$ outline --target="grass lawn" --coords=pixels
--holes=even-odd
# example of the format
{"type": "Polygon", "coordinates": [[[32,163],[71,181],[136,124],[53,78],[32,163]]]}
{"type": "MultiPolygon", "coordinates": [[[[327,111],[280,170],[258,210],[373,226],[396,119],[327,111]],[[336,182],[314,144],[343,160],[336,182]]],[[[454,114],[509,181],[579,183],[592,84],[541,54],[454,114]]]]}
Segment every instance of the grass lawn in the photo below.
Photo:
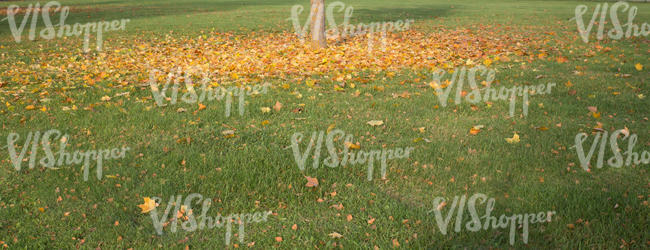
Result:
{"type": "MultiPolygon", "coordinates": [[[[582,169],[575,143],[576,134],[589,134],[583,146],[587,154],[598,131],[612,132],[623,128],[639,137],[632,152],[650,151],[649,98],[650,43],[647,36],[597,41],[595,24],[588,44],[581,41],[574,18],[576,5],[588,5],[584,18],[587,24],[597,3],[592,1],[436,0],[351,0],[344,3],[354,8],[351,24],[415,19],[410,30],[390,34],[384,51],[378,39],[369,50],[367,37],[357,37],[343,41],[330,40],[328,49],[312,50],[296,38],[290,17],[292,5],[302,4],[301,25],[307,17],[310,1],[286,0],[190,0],[88,1],[60,1],[71,9],[65,24],[129,19],[125,30],[105,32],[102,51],[96,51],[94,33],[90,39],[90,53],[82,53],[82,37],[28,40],[29,21],[18,44],[6,20],[0,22],[0,219],[0,247],[34,249],[105,248],[111,249],[206,248],[422,248],[642,249],[650,247],[650,175],[647,163],[610,167],[606,161],[615,155],[606,142],[603,168],[597,168],[598,148],[594,154],[589,171],[582,169]],[[246,224],[243,233],[235,223],[228,243],[226,226],[192,231],[172,230],[172,221],[157,235],[151,215],[140,210],[144,197],[161,197],[156,213],[160,217],[174,195],[184,198],[196,192],[212,202],[208,216],[273,211],[265,221],[246,224]],[[446,83],[431,77],[436,70],[459,72],[481,64],[494,71],[493,89],[556,84],[548,93],[529,96],[528,115],[524,115],[522,97],[516,100],[512,118],[508,100],[454,103],[457,88],[452,88],[445,106],[433,86],[446,83]],[[233,97],[230,115],[226,115],[226,99],[158,106],[148,81],[153,68],[164,73],[154,74],[160,84],[167,73],[181,67],[198,83],[201,72],[215,73],[209,85],[230,88],[271,83],[265,93],[246,95],[240,110],[240,99],[233,97]],[[326,167],[323,162],[330,154],[323,142],[318,169],[313,167],[314,153],[308,154],[304,171],[299,168],[291,141],[296,132],[304,135],[298,150],[303,153],[313,132],[338,130],[352,136],[352,152],[413,147],[407,158],[387,160],[385,178],[381,178],[381,163],[375,160],[372,181],[367,178],[368,163],[326,167]],[[453,211],[453,197],[479,193],[495,199],[493,216],[555,212],[550,221],[530,224],[526,244],[521,226],[516,229],[514,243],[510,243],[510,228],[467,230],[464,225],[471,219],[466,207],[461,230],[455,232],[456,214],[451,215],[447,234],[442,234],[435,215],[439,207],[444,218],[453,211]],[[24,145],[28,133],[55,129],[68,136],[66,152],[130,147],[123,157],[104,161],[100,180],[93,162],[85,182],[83,164],[63,164],[53,169],[38,164],[29,169],[30,153],[37,149],[36,162],[46,156],[41,145],[24,145]],[[7,143],[14,133],[19,135],[17,153],[27,147],[20,172],[14,168],[7,143]],[[318,185],[310,188],[306,177],[318,179],[318,185]],[[437,206],[436,197],[444,197],[447,205],[437,206]],[[519,142],[507,142],[516,132],[519,142]],[[371,126],[368,121],[381,121],[381,125],[371,126]]],[[[650,3],[629,3],[639,9],[634,23],[640,26],[650,20],[650,3]]],[[[12,3],[25,8],[34,1],[0,1],[1,20],[12,3]]],[[[620,150],[627,151],[629,139],[617,139],[620,150]]],[[[193,216],[201,215],[201,204],[192,203],[193,216]]],[[[334,142],[337,152],[346,147],[341,137],[334,142]]],[[[485,215],[486,203],[476,204],[479,216],[485,215]]],[[[59,140],[51,139],[53,152],[59,152],[59,140]]],[[[187,208],[179,221],[192,221],[187,208]]],[[[343,24],[343,12],[336,12],[336,23],[343,24]]],[[[462,94],[473,93],[466,80],[462,94]]],[[[37,33],[45,27],[39,15],[37,33]]],[[[623,23],[628,13],[618,12],[623,23]]],[[[58,12],[51,21],[59,23],[58,12]]],[[[479,75],[477,85],[487,78],[479,75]]],[[[17,14],[18,25],[24,13],[17,14]]]]}

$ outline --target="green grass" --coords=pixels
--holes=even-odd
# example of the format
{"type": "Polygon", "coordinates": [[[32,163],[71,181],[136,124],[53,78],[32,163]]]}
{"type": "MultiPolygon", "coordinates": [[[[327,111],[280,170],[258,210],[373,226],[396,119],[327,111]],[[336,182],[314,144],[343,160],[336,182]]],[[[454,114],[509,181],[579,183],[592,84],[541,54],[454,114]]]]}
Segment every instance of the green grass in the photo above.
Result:
{"type": "MultiPolygon", "coordinates": [[[[650,247],[648,205],[650,182],[647,164],[614,168],[607,166],[587,172],[581,169],[573,146],[576,133],[589,132],[600,121],[608,132],[625,127],[639,136],[634,152],[650,151],[649,98],[639,99],[638,94],[650,95],[648,88],[648,37],[585,43],[580,42],[572,17],[576,4],[588,4],[590,16],[595,2],[561,1],[484,1],[366,0],[345,2],[356,9],[352,23],[414,18],[417,31],[428,32],[487,24],[501,25],[499,32],[554,32],[554,36],[530,36],[539,40],[534,51],[566,56],[568,63],[522,57],[507,63],[495,63],[497,86],[539,85],[554,82],[558,84],[550,94],[531,97],[528,117],[521,116],[521,100],[517,104],[516,117],[508,118],[508,102],[494,100],[491,108],[480,102],[476,111],[467,102],[442,108],[432,88],[423,84],[431,81],[430,72],[402,70],[393,77],[360,71],[357,75],[369,79],[341,92],[332,90],[331,79],[313,87],[293,83],[285,90],[281,79],[271,79],[270,93],[246,98],[245,115],[224,116],[224,101],[204,102],[207,108],[194,114],[198,106],[183,103],[159,108],[150,100],[151,92],[147,86],[109,87],[106,83],[63,90],[60,82],[39,91],[48,90],[47,112],[24,109],[42,97],[8,78],[0,89],[3,147],[10,132],[21,134],[20,145],[28,132],[57,129],[70,135],[68,146],[75,150],[106,149],[127,146],[131,148],[125,159],[105,161],[104,174],[118,177],[96,180],[93,166],[88,182],[84,182],[80,164],[55,170],[38,167],[15,172],[5,146],[0,152],[0,240],[12,248],[166,248],[224,248],[225,229],[214,229],[171,233],[167,227],[163,236],[156,235],[151,218],[137,207],[144,197],[162,197],[161,213],[172,195],[199,193],[214,200],[210,215],[272,210],[275,214],[266,222],[247,225],[244,244],[232,237],[230,248],[255,241],[254,248],[390,248],[396,238],[403,248],[525,248],[609,249],[621,246],[637,249],[650,247]],[[299,170],[290,147],[290,137],[298,131],[306,135],[327,129],[333,124],[360,143],[362,150],[415,147],[410,158],[388,161],[387,180],[381,180],[377,163],[373,180],[366,181],[366,164],[299,170]],[[519,228],[514,247],[508,244],[508,229],[452,232],[442,236],[436,224],[432,202],[437,197],[469,196],[479,192],[496,199],[495,215],[556,211],[555,219],[549,223],[531,225],[528,245],[523,244],[519,228]],[[260,107],[272,107],[277,100],[284,105],[280,112],[261,113],[260,107]],[[305,187],[305,176],[317,177],[321,184],[315,188],[305,187]],[[515,132],[522,136],[519,144],[508,144],[504,139],[515,132]],[[477,135],[469,135],[469,128],[480,124],[486,127],[477,135]],[[596,120],[586,107],[595,105],[602,116],[596,120]],[[365,124],[371,120],[384,120],[384,125],[375,127],[365,124]],[[235,130],[234,138],[224,138],[223,130],[235,130]],[[595,45],[613,48],[608,52],[595,50],[595,45]],[[334,231],[344,236],[336,240],[327,235],[334,231]],[[62,111],[62,107],[76,105],[78,110],[62,111]],[[645,65],[643,71],[634,70],[636,62],[645,65]],[[408,90],[410,98],[393,97],[408,90]],[[113,97],[110,102],[99,101],[105,95],[113,97]],[[341,211],[330,206],[343,204],[341,211]],[[131,95],[114,96],[125,91],[131,95]]],[[[116,1],[61,1],[73,9],[66,23],[131,18],[126,31],[107,32],[105,43],[112,48],[134,46],[135,39],[160,39],[168,34],[179,37],[191,37],[210,32],[233,32],[237,34],[293,32],[291,24],[287,19],[293,4],[308,6],[308,1],[267,0],[263,1],[116,1]]],[[[80,38],[14,42],[6,22],[0,22],[0,67],[4,70],[38,63],[45,57],[58,55],[42,52],[63,44],[80,47],[80,38]]],[[[650,4],[631,3],[639,8],[635,23],[640,24],[650,19],[650,4]]],[[[0,2],[0,9],[14,3],[25,7],[30,1],[0,2]]],[[[619,142],[622,149],[627,149],[627,141],[619,142]]],[[[605,160],[613,155],[608,147],[605,160]]],[[[585,144],[590,147],[593,134],[585,144]]]]}

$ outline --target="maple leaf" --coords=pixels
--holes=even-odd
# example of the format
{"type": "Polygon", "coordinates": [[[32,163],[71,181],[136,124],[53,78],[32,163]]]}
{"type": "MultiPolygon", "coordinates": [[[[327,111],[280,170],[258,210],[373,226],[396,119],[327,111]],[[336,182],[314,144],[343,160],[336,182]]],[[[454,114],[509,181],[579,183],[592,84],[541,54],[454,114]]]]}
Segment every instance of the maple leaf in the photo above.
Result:
{"type": "Polygon", "coordinates": [[[200,103],[198,105],[199,108],[198,109],[199,111],[205,109],[206,109],[206,105],[204,105],[200,103]]]}
{"type": "Polygon", "coordinates": [[[151,199],[148,197],[144,197],[144,203],[137,206],[140,207],[142,209],[141,213],[147,213],[156,208],[156,206],[158,206],[159,205],[155,203],[155,200],[151,199]]]}
{"type": "Polygon", "coordinates": [[[314,177],[310,177],[306,176],[305,177],[307,180],[307,182],[305,186],[308,187],[315,187],[319,185],[318,179],[314,177]]]}

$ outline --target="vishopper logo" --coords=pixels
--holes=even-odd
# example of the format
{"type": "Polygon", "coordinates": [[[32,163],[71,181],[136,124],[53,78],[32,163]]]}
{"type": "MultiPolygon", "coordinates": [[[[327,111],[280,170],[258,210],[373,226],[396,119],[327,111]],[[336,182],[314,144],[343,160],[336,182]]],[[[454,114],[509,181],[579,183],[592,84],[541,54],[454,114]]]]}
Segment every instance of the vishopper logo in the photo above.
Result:
{"type": "Polygon", "coordinates": [[[522,107],[524,117],[528,115],[529,99],[530,95],[550,94],[552,87],[556,86],[556,83],[542,84],[535,86],[517,86],[509,89],[503,86],[498,89],[491,88],[495,78],[495,70],[487,68],[481,65],[468,69],[464,67],[454,69],[450,79],[445,79],[446,71],[441,69],[436,70],[433,74],[433,82],[429,85],[435,89],[435,94],[438,98],[442,107],[447,107],[449,96],[455,84],[456,86],[454,104],[459,105],[463,99],[468,102],[474,104],[481,102],[495,101],[500,100],[504,101],[509,100],[509,116],[514,117],[516,102],[516,97],[519,96],[523,98],[522,107]],[[477,84],[477,76],[481,75],[484,80],[480,84],[486,87],[481,90],[477,84]],[[465,82],[469,84],[470,92],[468,93],[463,90],[465,82]]]}
{"type": "Polygon", "coordinates": [[[27,151],[31,152],[29,158],[29,169],[33,169],[36,164],[40,140],[45,156],[38,162],[44,167],[52,169],[66,165],[79,164],[84,163],[84,181],[88,180],[90,164],[91,160],[97,162],[96,175],[98,180],[102,180],[102,165],[104,160],[117,159],[124,158],[126,153],[130,148],[128,147],[116,148],[109,150],[89,150],[84,152],[77,150],[72,153],[65,152],[69,137],[67,134],[63,135],[59,130],[51,129],[42,134],[38,131],[28,133],[22,148],[18,155],[16,142],[20,139],[20,135],[16,133],[10,133],[7,138],[8,150],[11,161],[16,171],[20,171],[23,162],[28,160],[25,158],[27,151]],[[51,147],[52,143],[51,140],[59,140],[60,144],[58,154],[58,161],[53,152],[51,147]]]}
{"type": "Polygon", "coordinates": [[[193,78],[196,74],[188,71],[184,71],[179,68],[170,72],[166,75],[166,81],[161,90],[156,82],[162,80],[165,75],[161,75],[159,70],[155,69],[150,72],[150,77],[149,82],[152,94],[157,106],[161,107],[166,106],[165,101],[168,101],[171,105],[175,105],[179,99],[179,94],[182,94],[180,101],[190,104],[198,103],[200,104],[205,101],[209,102],[215,100],[220,101],[225,98],[225,116],[230,118],[233,97],[238,97],[238,111],[240,116],[243,116],[245,109],[245,95],[252,96],[267,93],[270,84],[266,83],[262,85],[244,86],[224,88],[210,78],[210,74],[206,72],[199,73],[203,76],[198,94],[194,87],[193,78]],[[184,94],[178,92],[184,90],[184,94]],[[169,88],[172,81],[171,90],[169,88]]]}
{"type": "Polygon", "coordinates": [[[571,148],[575,147],[582,168],[586,171],[590,171],[591,161],[596,149],[600,143],[596,167],[600,169],[603,167],[604,160],[607,143],[609,141],[613,156],[607,160],[607,164],[611,167],[620,168],[623,166],[630,166],[633,164],[637,165],[650,163],[650,152],[646,151],[642,151],[641,153],[634,152],[634,148],[637,142],[638,138],[636,134],[630,134],[629,130],[625,129],[615,130],[609,137],[607,131],[600,131],[595,134],[593,142],[590,147],[588,152],[586,155],[582,144],[588,139],[588,135],[585,133],[580,133],[575,136],[575,145],[571,148]],[[619,137],[621,141],[628,140],[627,150],[623,153],[618,144],[619,137]],[[624,159],[623,155],[628,156],[624,159]]]}
{"type": "Polygon", "coordinates": [[[447,203],[444,197],[436,197],[433,202],[434,209],[430,209],[429,213],[434,212],[436,221],[439,229],[443,235],[447,235],[449,223],[455,212],[456,216],[454,231],[458,233],[462,230],[462,225],[465,220],[463,217],[466,205],[471,218],[465,225],[466,229],[472,232],[476,232],[482,229],[487,231],[489,228],[496,229],[505,229],[509,227],[509,241],[510,245],[514,245],[516,232],[517,228],[522,228],[523,242],[528,244],[529,224],[536,223],[551,222],[551,218],[555,213],[555,211],[539,212],[537,215],[533,213],[527,214],[514,214],[510,216],[502,215],[498,218],[492,215],[495,204],[495,198],[489,198],[484,194],[478,193],[471,196],[468,201],[466,194],[461,197],[455,196],[447,216],[443,217],[442,212],[447,203]],[[484,216],[479,216],[477,212],[477,201],[481,204],[487,201],[484,216]],[[482,218],[484,222],[480,222],[482,218]]]}
{"type": "MultiPolygon", "coordinates": [[[[352,6],[346,7],[344,2],[336,1],[328,4],[325,14],[327,23],[330,27],[326,32],[326,37],[329,39],[345,38],[369,34],[368,49],[371,50],[373,46],[373,37],[376,32],[381,32],[383,40],[383,44],[382,49],[385,50],[386,44],[386,37],[388,32],[396,31],[398,32],[410,29],[411,25],[415,21],[412,19],[384,22],[373,22],[369,24],[359,23],[356,25],[350,24],[350,20],[353,14],[354,10],[352,6]],[[341,32],[335,20],[335,9],[339,8],[336,12],[344,11],[343,25],[343,29],[341,32]]],[[[299,16],[304,10],[303,5],[294,5],[291,10],[291,17],[287,19],[292,22],[295,34],[303,41],[308,29],[312,21],[313,15],[311,11],[306,21],[301,28],[299,16]]]]}
{"type": "MultiPolygon", "coordinates": [[[[610,5],[609,14],[613,28],[606,33],[609,38],[616,40],[618,40],[624,37],[626,38],[644,36],[648,36],[650,33],[650,26],[647,22],[640,25],[634,24],[634,20],[637,14],[638,8],[635,6],[630,6],[626,1],[620,1],[610,5]],[[623,13],[627,12],[627,23],[621,25],[618,15],[619,11],[623,13]],[[622,28],[626,28],[625,32],[622,28]]],[[[586,5],[578,5],[575,9],[575,19],[578,31],[581,38],[585,43],[589,43],[589,36],[594,25],[597,23],[598,28],[596,37],[600,42],[604,37],[606,19],[608,12],[608,3],[604,3],[595,5],[593,14],[586,27],[582,16],[587,12],[588,8],[586,5]],[[599,21],[597,22],[596,21],[600,13],[599,21]]]]}
{"type": "Polygon", "coordinates": [[[21,42],[22,33],[27,23],[31,20],[28,39],[32,41],[36,39],[36,26],[38,22],[38,14],[41,13],[43,22],[46,27],[38,33],[42,39],[50,40],[56,37],[61,38],[64,36],[77,36],[84,35],[84,41],[83,48],[84,52],[90,52],[89,46],[90,34],[92,32],[96,33],[96,47],[97,51],[101,51],[103,46],[103,32],[121,30],[125,30],[125,26],[129,19],[114,20],[110,22],[105,21],[97,22],[91,22],[84,24],[76,23],[73,25],[65,24],[65,20],[69,14],[69,6],[62,6],[58,1],[50,1],[41,8],[40,3],[33,4],[29,4],[22,19],[19,26],[16,25],[15,15],[22,11],[18,5],[10,5],[7,9],[7,17],[0,21],[8,20],[11,32],[14,38],[17,43],[21,42]],[[59,23],[53,26],[50,16],[50,11],[55,12],[60,11],[59,23]],[[58,33],[54,27],[59,26],[58,33]]]}
{"type": "Polygon", "coordinates": [[[387,160],[400,159],[408,158],[414,147],[387,149],[386,148],[367,151],[359,150],[356,153],[351,151],[352,148],[360,149],[360,146],[352,143],[353,137],[350,133],[346,136],[344,131],[338,129],[325,133],[325,131],[313,132],[305,150],[301,152],[300,145],[304,138],[304,134],[299,132],[293,134],[291,138],[291,146],[296,163],[301,171],[305,170],[306,164],[309,157],[313,150],[313,157],[312,168],[317,169],[320,163],[322,146],[324,138],[329,155],[322,163],[329,167],[334,168],[340,166],[363,164],[367,163],[367,180],[371,181],[373,177],[375,161],[379,161],[381,165],[381,177],[385,180],[387,168],[387,160]],[[335,145],[336,140],[342,142],[343,149],[339,151],[335,145]],[[338,154],[342,150],[342,157],[338,154]],[[345,137],[343,141],[339,140],[345,137]]]}
{"type": "Polygon", "coordinates": [[[225,216],[218,214],[214,217],[207,215],[212,203],[212,199],[204,199],[202,194],[194,193],[187,196],[182,204],[183,199],[183,195],[171,196],[163,213],[160,217],[156,208],[163,200],[158,197],[153,197],[151,209],[146,208],[150,205],[146,204],[149,198],[145,198],[145,204],[141,205],[144,211],[149,210],[153,225],[158,235],[162,235],[165,227],[170,226],[170,231],[173,233],[177,232],[179,222],[182,229],[188,232],[192,232],[198,230],[217,228],[225,228],[225,245],[229,245],[231,240],[232,232],[232,223],[238,223],[238,239],[240,243],[244,243],[245,235],[245,223],[255,223],[266,222],[268,215],[272,214],[272,211],[249,213],[236,213],[225,216]],[[201,213],[197,218],[191,204],[201,205],[201,213]],[[172,216],[170,218],[170,211],[172,216]],[[172,207],[174,208],[172,213],[172,207]]]}

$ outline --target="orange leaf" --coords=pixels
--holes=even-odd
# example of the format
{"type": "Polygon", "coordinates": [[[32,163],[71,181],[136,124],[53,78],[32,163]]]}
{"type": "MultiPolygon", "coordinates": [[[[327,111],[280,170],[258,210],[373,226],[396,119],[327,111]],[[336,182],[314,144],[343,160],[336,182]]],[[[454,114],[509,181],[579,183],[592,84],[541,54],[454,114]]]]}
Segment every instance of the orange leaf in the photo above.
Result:
{"type": "Polygon", "coordinates": [[[279,112],[281,109],[283,105],[278,101],[276,101],[275,106],[274,104],[273,109],[277,112],[279,112]]]}
{"type": "Polygon", "coordinates": [[[315,187],[319,185],[318,179],[317,178],[305,176],[305,177],[307,180],[308,181],[306,185],[304,186],[309,187],[315,187]]]}

